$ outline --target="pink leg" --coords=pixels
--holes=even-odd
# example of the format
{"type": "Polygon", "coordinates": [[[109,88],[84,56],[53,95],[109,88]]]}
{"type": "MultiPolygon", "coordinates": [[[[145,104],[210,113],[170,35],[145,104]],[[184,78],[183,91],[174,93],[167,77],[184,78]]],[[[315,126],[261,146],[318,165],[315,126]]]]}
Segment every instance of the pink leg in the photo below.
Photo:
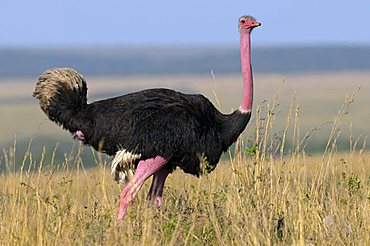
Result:
{"type": "Polygon", "coordinates": [[[74,139],[81,141],[84,141],[85,140],[84,133],[80,130],[76,131],[76,132],[74,136],[74,139]]]}
{"type": "Polygon", "coordinates": [[[166,164],[168,160],[158,155],[157,157],[140,161],[136,169],[133,178],[129,182],[123,189],[121,192],[119,210],[117,218],[120,220],[125,216],[127,209],[128,205],[135,197],[147,178],[148,178],[159,170],[166,164]]]}
{"type": "Polygon", "coordinates": [[[163,188],[167,177],[171,172],[171,170],[164,168],[162,168],[153,175],[153,178],[151,186],[148,193],[148,199],[151,200],[155,199],[154,200],[157,207],[160,207],[162,202],[162,198],[163,188]]]}

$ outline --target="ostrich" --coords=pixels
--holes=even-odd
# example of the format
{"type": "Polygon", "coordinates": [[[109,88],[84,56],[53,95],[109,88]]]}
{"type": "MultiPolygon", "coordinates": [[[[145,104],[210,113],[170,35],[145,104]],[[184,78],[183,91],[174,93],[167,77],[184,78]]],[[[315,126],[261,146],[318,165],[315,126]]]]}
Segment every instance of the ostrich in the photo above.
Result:
{"type": "Polygon", "coordinates": [[[157,206],[161,205],[163,189],[167,177],[177,166],[185,172],[199,177],[204,171],[211,172],[216,166],[221,156],[243,131],[250,120],[253,97],[253,81],[250,54],[250,34],[253,28],[261,25],[252,16],[242,16],[239,21],[241,63],[244,86],[243,98],[240,107],[231,114],[224,114],[218,111],[210,101],[202,95],[194,94],[184,94],[170,89],[158,88],[145,90],[87,104],[87,87],[86,82],[82,76],[71,68],[56,68],[45,71],[38,79],[33,96],[38,99],[41,108],[48,118],[73,134],[75,139],[79,140],[97,150],[114,156],[111,169],[112,176],[118,182],[126,183],[121,192],[117,219],[123,219],[127,211],[128,206],[148,178],[153,175],[152,183],[147,197],[155,202],[157,206]],[[135,169],[132,175],[131,167],[135,169]]]}

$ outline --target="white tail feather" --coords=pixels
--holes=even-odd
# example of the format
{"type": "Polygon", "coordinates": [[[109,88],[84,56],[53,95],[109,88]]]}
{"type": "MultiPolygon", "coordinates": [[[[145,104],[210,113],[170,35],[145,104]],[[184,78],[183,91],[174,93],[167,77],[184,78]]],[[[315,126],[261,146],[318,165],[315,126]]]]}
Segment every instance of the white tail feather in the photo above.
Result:
{"type": "Polygon", "coordinates": [[[142,156],[139,154],[134,154],[124,149],[123,149],[119,151],[118,150],[112,162],[111,170],[111,174],[115,181],[119,183],[125,183],[129,181],[132,178],[134,169],[133,164],[136,160],[140,158],[142,156]]]}

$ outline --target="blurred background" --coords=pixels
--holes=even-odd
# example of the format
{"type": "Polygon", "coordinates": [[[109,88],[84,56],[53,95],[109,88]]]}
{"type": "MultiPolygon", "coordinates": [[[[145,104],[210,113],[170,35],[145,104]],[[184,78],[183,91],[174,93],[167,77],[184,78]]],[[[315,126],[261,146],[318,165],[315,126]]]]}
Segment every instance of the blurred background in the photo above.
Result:
{"type": "MultiPolygon", "coordinates": [[[[31,149],[37,154],[45,147],[48,153],[57,148],[57,154],[62,160],[64,153],[73,152],[78,143],[74,142],[71,135],[46,119],[32,95],[33,89],[39,75],[48,68],[59,67],[71,67],[82,73],[88,82],[89,102],[151,87],[171,87],[186,93],[202,93],[215,103],[220,102],[219,109],[227,114],[239,106],[242,86],[240,71],[238,20],[241,15],[250,14],[263,24],[254,30],[252,36],[252,57],[255,79],[255,105],[266,109],[271,101],[278,95],[277,119],[274,127],[278,133],[284,129],[287,115],[292,102],[300,107],[299,130],[302,137],[310,130],[310,142],[306,152],[314,154],[323,150],[333,121],[346,97],[356,91],[356,95],[340,128],[339,145],[342,151],[348,150],[352,139],[362,145],[370,131],[370,15],[370,1],[358,0],[354,2],[329,0],[295,1],[291,0],[271,1],[198,1],[194,0],[182,1],[173,0],[141,1],[110,0],[104,1],[41,0],[27,1],[13,0],[0,2],[0,147],[3,153],[0,158],[0,164],[15,151],[22,157],[32,139],[31,149]]],[[[255,130],[255,116],[249,126],[246,138],[252,141],[255,130]]],[[[92,152],[87,147],[84,152],[92,152]]]]}

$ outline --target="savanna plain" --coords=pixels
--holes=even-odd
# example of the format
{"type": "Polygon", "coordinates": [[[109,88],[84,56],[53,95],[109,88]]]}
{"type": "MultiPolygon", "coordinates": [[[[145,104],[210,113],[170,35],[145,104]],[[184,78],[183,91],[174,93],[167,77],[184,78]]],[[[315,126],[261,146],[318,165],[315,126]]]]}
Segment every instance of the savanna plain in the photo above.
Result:
{"type": "MultiPolygon", "coordinates": [[[[198,178],[186,175],[179,169],[169,176],[165,186],[162,206],[158,209],[147,201],[146,194],[150,181],[146,183],[129,209],[128,214],[123,221],[116,221],[119,194],[122,187],[114,182],[110,175],[110,158],[72,140],[72,136],[46,119],[39,108],[36,100],[31,97],[36,78],[0,79],[0,241],[1,245],[277,245],[370,245],[370,157],[367,136],[370,132],[370,74],[361,72],[339,72],[341,73],[272,75],[255,74],[255,96],[253,116],[246,130],[230,151],[225,154],[215,171],[198,178]]],[[[237,75],[224,75],[210,74],[197,76],[183,75],[174,76],[87,78],[90,102],[96,100],[150,87],[170,87],[188,93],[203,93],[223,112],[227,113],[238,106],[241,95],[241,78],[237,75]]]]}

